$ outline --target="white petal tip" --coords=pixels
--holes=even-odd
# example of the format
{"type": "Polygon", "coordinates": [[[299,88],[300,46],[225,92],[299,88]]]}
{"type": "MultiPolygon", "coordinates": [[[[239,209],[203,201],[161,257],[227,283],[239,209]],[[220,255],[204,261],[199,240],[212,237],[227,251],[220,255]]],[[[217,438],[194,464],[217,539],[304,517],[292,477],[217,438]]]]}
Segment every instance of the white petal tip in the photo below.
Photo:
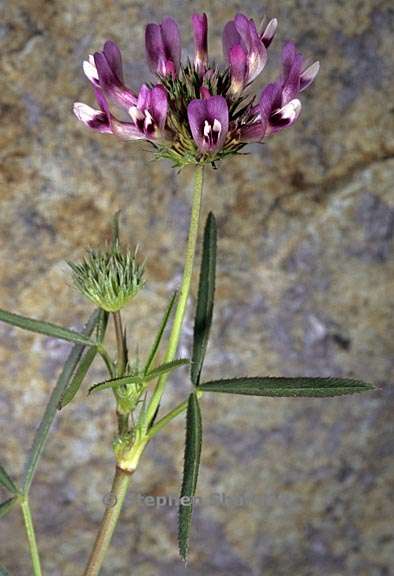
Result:
{"type": "Polygon", "coordinates": [[[90,60],[91,56],[89,56],[89,61],[84,60],[83,65],[83,70],[86,76],[92,83],[97,84],[99,81],[98,72],[97,74],[97,69],[94,63],[94,60],[90,60]]]}
{"type": "Polygon", "coordinates": [[[287,119],[289,119],[290,122],[294,122],[298,117],[301,111],[302,105],[301,106],[301,101],[297,99],[294,99],[291,101],[286,105],[282,108],[282,118],[287,119]]]}
{"type": "Polygon", "coordinates": [[[77,118],[84,123],[87,124],[95,118],[100,112],[85,104],[80,102],[75,102],[73,106],[73,111],[77,118]]]}

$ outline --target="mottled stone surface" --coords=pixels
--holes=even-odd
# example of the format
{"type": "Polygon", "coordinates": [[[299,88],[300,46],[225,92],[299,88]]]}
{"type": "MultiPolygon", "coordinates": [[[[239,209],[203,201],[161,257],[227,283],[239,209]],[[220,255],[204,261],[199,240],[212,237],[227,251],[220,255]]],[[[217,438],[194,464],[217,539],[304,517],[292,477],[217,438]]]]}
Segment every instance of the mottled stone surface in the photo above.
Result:
{"type": "MultiPolygon", "coordinates": [[[[190,170],[178,175],[166,163],[150,163],[144,147],[89,134],[70,113],[73,100],[93,101],[79,65],[83,57],[109,37],[119,41],[125,55],[127,76],[135,88],[147,76],[143,45],[143,23],[171,13],[182,22],[185,42],[190,43],[189,19],[193,10],[209,11],[212,52],[220,58],[220,27],[239,7],[256,17],[266,14],[280,18],[280,28],[265,79],[273,79],[281,41],[293,37],[305,54],[320,58],[323,67],[314,87],[305,94],[303,115],[293,129],[254,149],[249,159],[238,158],[207,174],[203,212],[215,211],[219,227],[218,285],[214,327],[206,365],[206,376],[253,374],[348,375],[373,381],[380,391],[361,397],[328,400],[267,400],[216,396],[203,399],[205,438],[198,494],[206,500],[196,509],[190,564],[186,570],[176,556],[176,508],[151,509],[134,501],[137,494],[176,495],[179,489],[184,435],[182,418],[147,449],[102,574],[122,576],[234,575],[239,576],[389,576],[392,572],[392,430],[394,230],[392,86],[390,80],[393,10],[388,1],[358,0],[350,2],[315,0],[247,2],[120,1],[8,0],[0,28],[1,104],[0,306],[78,328],[91,309],[71,286],[64,259],[79,257],[84,246],[96,246],[108,237],[109,216],[121,208],[124,235],[132,244],[138,241],[147,257],[148,287],[126,313],[132,348],[138,343],[143,354],[172,288],[179,282],[190,202],[190,170]],[[254,502],[235,508],[207,502],[214,492],[236,497],[246,493],[254,502]]],[[[32,489],[33,508],[46,576],[80,575],[102,512],[112,473],[111,437],[114,423],[104,394],[87,399],[84,393],[56,422],[32,489]]],[[[1,461],[17,479],[34,431],[68,349],[68,345],[0,325],[0,367],[1,461]]],[[[29,576],[31,571],[19,512],[13,510],[1,524],[1,560],[13,576],[29,576]]],[[[181,371],[169,387],[166,407],[184,397],[189,384],[181,371]]],[[[193,309],[189,308],[183,347],[190,347],[193,309]]],[[[89,376],[90,383],[105,376],[99,362],[89,376]]]]}

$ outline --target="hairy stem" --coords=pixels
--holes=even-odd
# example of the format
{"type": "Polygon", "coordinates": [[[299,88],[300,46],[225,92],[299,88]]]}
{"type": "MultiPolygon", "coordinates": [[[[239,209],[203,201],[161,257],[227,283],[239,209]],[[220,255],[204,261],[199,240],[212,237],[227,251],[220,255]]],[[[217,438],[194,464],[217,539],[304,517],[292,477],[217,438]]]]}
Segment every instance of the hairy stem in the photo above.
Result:
{"type": "Polygon", "coordinates": [[[33,568],[33,572],[34,576],[42,576],[42,573],[38,548],[35,533],[31,512],[29,502],[28,496],[23,496],[20,501],[20,504],[24,522],[29,548],[33,568]]]}
{"type": "Polygon", "coordinates": [[[131,478],[131,474],[117,467],[112,486],[111,493],[108,495],[106,505],[107,507],[86,568],[84,572],[83,576],[97,576],[99,573],[114,532],[128,488],[131,478]]]}
{"type": "MultiPolygon", "coordinates": [[[[175,357],[179,341],[188,298],[190,289],[195,251],[198,234],[200,210],[203,186],[203,166],[197,166],[195,170],[194,187],[192,209],[185,259],[183,277],[178,299],[177,306],[166,353],[164,363],[172,361],[175,357]]],[[[147,410],[146,422],[149,426],[156,412],[160,402],[169,373],[162,375],[158,381],[147,410]]]]}

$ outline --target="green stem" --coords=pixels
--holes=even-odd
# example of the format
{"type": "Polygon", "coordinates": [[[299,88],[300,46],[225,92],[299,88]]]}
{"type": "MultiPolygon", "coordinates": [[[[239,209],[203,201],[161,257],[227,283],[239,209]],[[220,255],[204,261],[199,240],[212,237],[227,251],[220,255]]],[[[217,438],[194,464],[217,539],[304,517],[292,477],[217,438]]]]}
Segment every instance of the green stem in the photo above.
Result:
{"type": "MultiPolygon", "coordinates": [[[[171,362],[175,357],[179,341],[189,293],[190,289],[195,251],[198,234],[199,221],[203,184],[203,166],[197,166],[195,172],[193,199],[190,226],[185,258],[183,277],[178,299],[177,307],[165,357],[163,363],[171,362]]],[[[149,426],[155,414],[160,402],[168,376],[168,374],[163,374],[158,381],[147,410],[146,421],[149,426]]]]}
{"type": "MultiPolygon", "coordinates": [[[[188,400],[186,400],[181,403],[177,405],[174,409],[169,412],[154,425],[150,429],[147,435],[149,439],[153,438],[157,433],[171,421],[176,417],[186,410],[188,406],[188,400]]],[[[203,394],[203,390],[197,390],[197,397],[201,398],[203,394]]]]}
{"type": "Polygon", "coordinates": [[[116,337],[117,349],[117,356],[116,373],[117,377],[123,376],[126,368],[127,360],[127,351],[126,351],[124,335],[121,316],[120,311],[115,311],[113,315],[116,337]]]}
{"type": "MultiPolygon", "coordinates": [[[[117,356],[115,376],[120,377],[124,376],[128,360],[127,355],[127,351],[121,315],[119,310],[113,313],[113,315],[117,348],[117,356]]],[[[129,413],[123,413],[121,408],[120,397],[117,391],[114,388],[114,395],[117,402],[117,411],[118,431],[119,435],[123,435],[128,431],[129,425],[129,413]]]]}
{"type": "Polygon", "coordinates": [[[83,576],[97,576],[99,573],[114,532],[132,475],[116,467],[116,470],[110,495],[108,501],[106,510],[86,568],[84,572],[83,576]]]}
{"type": "Polygon", "coordinates": [[[30,507],[29,503],[28,496],[23,496],[20,500],[20,504],[22,512],[25,528],[26,533],[29,546],[30,554],[32,562],[34,576],[42,576],[42,573],[38,548],[35,533],[30,507]]]}

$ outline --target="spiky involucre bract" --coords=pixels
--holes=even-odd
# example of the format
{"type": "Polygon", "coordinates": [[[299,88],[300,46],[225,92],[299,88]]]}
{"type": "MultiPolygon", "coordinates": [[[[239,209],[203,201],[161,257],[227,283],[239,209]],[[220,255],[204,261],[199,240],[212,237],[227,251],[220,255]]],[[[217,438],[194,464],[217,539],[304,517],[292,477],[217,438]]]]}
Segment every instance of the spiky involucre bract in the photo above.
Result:
{"type": "Polygon", "coordinates": [[[123,251],[118,241],[108,250],[90,250],[80,263],[67,262],[72,270],[74,284],[88,299],[101,308],[109,312],[116,312],[125,306],[136,294],[144,284],[144,265],[137,262],[137,250],[133,253],[129,250],[123,251]]]}

